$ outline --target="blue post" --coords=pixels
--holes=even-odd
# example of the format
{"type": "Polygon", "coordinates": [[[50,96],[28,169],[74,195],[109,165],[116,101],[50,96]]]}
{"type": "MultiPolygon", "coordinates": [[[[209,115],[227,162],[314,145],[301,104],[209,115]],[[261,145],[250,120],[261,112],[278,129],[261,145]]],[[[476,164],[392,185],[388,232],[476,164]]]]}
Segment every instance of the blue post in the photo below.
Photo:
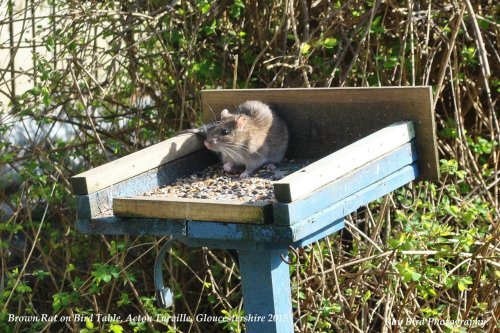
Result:
{"type": "Polygon", "coordinates": [[[245,315],[248,319],[245,325],[247,333],[293,333],[293,314],[292,310],[289,266],[280,257],[288,258],[288,252],[286,247],[278,250],[264,250],[238,251],[239,255],[240,270],[242,281],[245,315]]]}

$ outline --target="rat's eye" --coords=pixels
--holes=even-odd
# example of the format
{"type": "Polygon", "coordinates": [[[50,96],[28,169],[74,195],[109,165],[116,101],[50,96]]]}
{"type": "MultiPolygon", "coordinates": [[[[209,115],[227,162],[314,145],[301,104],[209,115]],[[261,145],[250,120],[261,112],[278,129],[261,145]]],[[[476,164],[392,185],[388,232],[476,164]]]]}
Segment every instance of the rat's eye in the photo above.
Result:
{"type": "Polygon", "coordinates": [[[229,130],[223,128],[222,130],[221,128],[221,135],[225,135],[224,136],[229,134],[229,130]]]}

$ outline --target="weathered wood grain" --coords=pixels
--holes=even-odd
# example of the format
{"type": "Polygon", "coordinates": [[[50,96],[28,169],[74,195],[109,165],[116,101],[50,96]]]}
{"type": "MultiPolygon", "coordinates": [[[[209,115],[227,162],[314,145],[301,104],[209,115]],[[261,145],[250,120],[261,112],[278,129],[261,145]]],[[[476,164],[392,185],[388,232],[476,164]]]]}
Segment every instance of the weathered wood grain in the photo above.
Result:
{"type": "Polygon", "coordinates": [[[298,241],[327,226],[333,221],[340,219],[353,212],[359,208],[391,192],[417,178],[419,173],[418,167],[415,163],[404,167],[388,176],[340,201],[312,215],[298,223],[294,224],[290,226],[293,232],[294,237],[294,241],[298,241]]]}
{"type": "Polygon", "coordinates": [[[257,242],[261,243],[268,242],[281,243],[293,240],[292,230],[289,226],[261,225],[229,223],[225,223],[217,222],[209,223],[205,221],[188,221],[188,237],[193,240],[200,239],[198,240],[208,239],[214,241],[218,240],[221,246],[225,246],[227,242],[233,243],[238,242],[246,243],[247,242],[257,242]]]}
{"type": "Polygon", "coordinates": [[[330,226],[345,216],[351,213],[360,207],[367,204],[380,197],[389,193],[415,179],[418,175],[418,167],[414,164],[403,167],[399,170],[369,186],[330,206],[291,226],[279,225],[257,225],[226,223],[212,223],[193,221],[188,223],[188,237],[193,240],[198,239],[202,240],[207,238],[215,247],[217,245],[216,240],[220,241],[219,245],[222,249],[228,243],[234,246],[238,242],[267,242],[278,243],[285,242],[289,244],[302,240],[330,226]]]}
{"type": "Polygon", "coordinates": [[[201,91],[205,121],[211,121],[219,117],[221,110],[227,108],[231,111],[239,104],[248,100],[260,100],[270,104],[288,124],[290,135],[290,142],[287,157],[292,159],[311,158],[316,159],[321,158],[338,150],[386,126],[399,121],[410,120],[414,122],[418,147],[419,165],[422,179],[437,181],[439,176],[437,149],[431,87],[419,87],[336,88],[316,88],[217,90],[201,91]]]}
{"type": "Polygon", "coordinates": [[[181,236],[175,237],[181,242],[191,247],[205,247],[219,249],[249,250],[251,251],[277,249],[290,245],[294,247],[304,247],[316,241],[344,228],[344,218],[338,220],[332,221],[312,232],[308,235],[296,241],[293,241],[294,237],[292,228],[288,226],[281,226],[265,225],[253,226],[242,224],[217,224],[217,235],[212,234],[213,224],[209,223],[193,221],[189,221],[189,232],[187,236],[181,236]],[[198,235],[205,235],[207,229],[210,229],[209,234],[216,238],[196,237],[198,235]],[[240,227],[250,227],[254,232],[250,233],[240,227]],[[251,235],[252,237],[242,238],[243,234],[251,235]],[[262,241],[255,241],[259,239],[262,241]]]}
{"type": "Polygon", "coordinates": [[[76,195],[77,211],[78,217],[95,217],[104,213],[108,213],[112,212],[112,198],[117,197],[123,197],[138,196],[146,192],[155,190],[176,181],[179,178],[184,177],[218,162],[215,155],[206,150],[200,150],[193,153],[162,165],[156,168],[150,170],[87,195],[76,195]]]}
{"type": "Polygon", "coordinates": [[[113,217],[92,219],[88,218],[79,219],[77,226],[79,232],[98,234],[129,235],[165,235],[170,234],[175,236],[184,235],[183,242],[190,245],[197,244],[201,246],[210,246],[216,248],[238,248],[238,244],[247,249],[253,242],[262,243],[284,243],[291,244],[305,239],[328,228],[332,227],[332,223],[337,224],[340,219],[353,211],[415,179],[418,175],[418,167],[414,164],[405,167],[358,192],[333,205],[314,214],[298,223],[290,226],[280,225],[259,225],[240,223],[230,223],[199,221],[183,221],[168,219],[134,218],[113,217]],[[186,223],[186,227],[182,230],[182,223],[186,223]]]}
{"type": "Polygon", "coordinates": [[[105,188],[109,186],[130,178],[164,164],[202,149],[203,145],[202,139],[198,136],[194,134],[183,134],[164,141],[113,161],[86,171],[71,178],[73,193],[79,195],[89,194],[105,188]]]}
{"type": "Polygon", "coordinates": [[[355,193],[398,170],[407,165],[411,164],[417,160],[416,146],[414,142],[410,142],[363,166],[350,172],[344,176],[324,186],[316,191],[305,197],[290,203],[273,203],[274,224],[278,224],[291,225],[300,222],[315,213],[330,206],[335,203],[355,193]]]}
{"type": "Polygon", "coordinates": [[[278,181],[273,182],[276,199],[280,202],[292,202],[311,193],[316,190],[360,167],[388,153],[410,141],[414,136],[414,130],[413,123],[410,121],[391,125],[359,140],[354,143],[335,152],[278,181]]]}
{"type": "Polygon", "coordinates": [[[292,243],[292,246],[295,248],[304,247],[311,244],[311,243],[315,242],[343,229],[345,225],[345,218],[341,218],[337,220],[328,224],[322,228],[292,243]]]}
{"type": "Polygon", "coordinates": [[[76,228],[78,232],[86,234],[105,235],[148,235],[159,236],[170,235],[174,237],[181,237],[187,235],[187,222],[180,220],[155,219],[135,218],[123,218],[112,216],[107,217],[91,218],[77,218],[76,228]]]}
{"type": "Polygon", "coordinates": [[[116,216],[128,217],[159,218],[189,220],[226,222],[239,223],[262,224],[269,222],[272,218],[272,207],[270,203],[266,202],[244,203],[236,201],[231,201],[200,199],[168,198],[163,197],[136,197],[132,198],[113,198],[113,209],[116,216]]]}
{"type": "Polygon", "coordinates": [[[244,297],[243,301],[245,314],[250,314],[256,318],[262,318],[262,320],[249,320],[245,322],[246,332],[279,333],[292,333],[294,330],[294,326],[290,284],[290,266],[280,258],[288,258],[288,248],[284,244],[281,249],[273,250],[268,250],[238,251],[239,261],[239,268],[241,275],[241,281],[244,297]],[[276,315],[275,320],[270,320],[270,315],[276,315]]]}

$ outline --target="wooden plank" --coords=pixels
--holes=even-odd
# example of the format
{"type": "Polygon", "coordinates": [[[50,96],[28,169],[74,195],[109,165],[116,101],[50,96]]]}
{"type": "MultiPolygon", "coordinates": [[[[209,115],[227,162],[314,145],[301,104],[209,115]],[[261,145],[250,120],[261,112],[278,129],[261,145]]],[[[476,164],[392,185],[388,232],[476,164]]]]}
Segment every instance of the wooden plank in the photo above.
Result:
{"type": "Polygon", "coordinates": [[[311,194],[303,198],[290,203],[277,203],[273,204],[274,224],[278,224],[291,225],[299,222],[317,212],[328,207],[337,202],[387,176],[407,165],[411,164],[417,160],[416,144],[412,142],[404,145],[371,162],[368,163],[359,168],[311,193],[311,194]]]}
{"type": "MultiPolygon", "coordinates": [[[[250,240],[249,241],[243,240],[226,240],[222,241],[219,239],[197,238],[193,238],[186,236],[182,236],[180,237],[176,237],[177,240],[190,247],[207,247],[213,249],[221,249],[244,250],[249,251],[266,250],[270,250],[282,248],[283,246],[287,247],[291,243],[287,241],[285,242],[258,242],[250,240]]],[[[194,223],[193,221],[188,223],[194,223]]]]}
{"type": "Polygon", "coordinates": [[[412,164],[403,168],[339,202],[316,213],[296,224],[290,226],[278,225],[257,225],[226,223],[213,223],[193,221],[188,222],[188,237],[192,239],[210,239],[213,245],[219,239],[221,248],[224,248],[226,243],[236,241],[247,241],[280,243],[285,242],[289,244],[299,241],[329,226],[336,221],[351,213],[360,207],[365,205],[378,198],[389,193],[415,179],[418,175],[418,168],[416,164],[412,164]]]}
{"type": "Polygon", "coordinates": [[[234,241],[230,240],[222,241],[219,239],[196,239],[189,237],[181,237],[177,240],[190,247],[207,247],[211,249],[221,249],[244,250],[253,250],[265,248],[274,248],[279,244],[273,243],[258,243],[254,241],[246,241],[236,240],[234,241]],[[271,244],[273,246],[267,246],[271,244]]]}
{"type": "Polygon", "coordinates": [[[236,201],[220,200],[194,199],[155,197],[136,197],[132,198],[113,198],[113,209],[116,216],[128,217],[159,218],[190,220],[212,221],[240,223],[263,224],[270,221],[272,217],[272,207],[270,203],[266,202],[245,203],[236,201]]]}
{"type": "Polygon", "coordinates": [[[229,242],[235,241],[238,242],[257,242],[261,243],[266,242],[278,243],[289,242],[293,239],[291,228],[288,226],[260,225],[229,223],[198,221],[188,221],[188,237],[193,240],[199,239],[202,240],[209,239],[213,241],[218,240],[223,247],[229,242]]]}
{"type": "Polygon", "coordinates": [[[391,192],[417,178],[418,174],[418,168],[416,164],[412,164],[401,169],[341,201],[336,203],[331,206],[316,213],[298,223],[290,226],[294,237],[293,241],[298,241],[327,226],[333,221],[340,219],[353,212],[359,208],[391,192]]]}
{"type": "Polygon", "coordinates": [[[234,110],[237,105],[248,100],[260,100],[270,104],[273,108],[288,124],[290,135],[290,141],[287,157],[291,159],[319,159],[344,147],[382,128],[398,121],[409,120],[414,122],[418,147],[419,163],[422,179],[437,181],[439,177],[438,160],[431,87],[417,87],[311,88],[223,90],[207,90],[201,92],[205,122],[212,121],[218,117],[222,109],[234,110]]]}
{"type": "Polygon", "coordinates": [[[187,235],[187,222],[179,220],[154,219],[134,218],[130,218],[126,219],[113,216],[108,217],[94,218],[77,218],[76,228],[78,232],[86,234],[107,235],[148,235],[159,236],[170,235],[174,237],[179,237],[187,235]]]}
{"type": "Polygon", "coordinates": [[[415,134],[412,122],[410,121],[391,125],[368,136],[305,167],[278,181],[273,182],[274,190],[276,199],[280,202],[292,202],[309,194],[327,184],[346,175],[353,170],[362,166],[390,152],[408,142],[413,138],[415,134]]]}
{"type": "Polygon", "coordinates": [[[208,166],[217,163],[217,159],[215,155],[205,150],[200,150],[193,153],[128,179],[112,185],[106,188],[87,195],[76,195],[78,217],[95,217],[104,213],[112,211],[112,198],[116,197],[137,196],[164,186],[176,181],[178,178],[187,176],[208,166]]]}
{"type": "MultiPolygon", "coordinates": [[[[291,228],[282,226],[274,229],[280,236],[271,241],[261,242],[257,242],[253,240],[238,240],[224,239],[226,240],[207,238],[195,238],[188,236],[182,236],[176,237],[177,239],[186,245],[192,247],[206,247],[214,249],[222,249],[245,250],[253,251],[260,250],[265,250],[278,249],[282,247],[290,245],[294,247],[304,247],[312,243],[339,231],[344,228],[344,218],[334,221],[303,238],[294,242],[291,233],[291,228]],[[285,230],[287,232],[280,233],[285,230]]],[[[270,228],[273,226],[268,225],[259,227],[265,227],[270,228]]],[[[196,222],[187,222],[191,224],[196,222]]]]}
{"type": "Polygon", "coordinates": [[[247,320],[245,323],[246,332],[253,333],[258,333],[262,332],[269,333],[291,333],[294,331],[290,279],[290,269],[288,264],[280,258],[288,258],[288,250],[285,245],[280,249],[272,250],[238,251],[239,263],[239,270],[241,274],[241,279],[243,294],[243,301],[245,316],[252,316],[252,320],[247,320]]]}
{"type": "Polygon", "coordinates": [[[262,243],[281,243],[292,244],[321,233],[326,228],[332,227],[337,230],[332,224],[338,224],[338,220],[362,206],[400,187],[414,179],[418,176],[418,167],[413,164],[402,169],[333,205],[316,213],[304,220],[291,226],[241,224],[233,223],[194,221],[183,221],[167,219],[132,218],[111,217],[90,219],[89,218],[77,219],[78,232],[96,234],[129,235],[178,235],[189,244],[202,244],[205,239],[214,247],[221,248],[234,248],[241,244],[247,247],[251,246],[253,242],[262,243]]]}
{"type": "Polygon", "coordinates": [[[300,239],[291,245],[296,248],[299,247],[304,247],[310,244],[326,237],[343,229],[345,225],[345,219],[341,218],[312,233],[307,236],[300,239]]]}
{"type": "Polygon", "coordinates": [[[203,148],[203,143],[201,138],[194,134],[183,134],[164,141],[154,145],[92,169],[72,177],[71,181],[74,194],[81,195],[92,193],[162,165],[192,153],[203,148]]]}

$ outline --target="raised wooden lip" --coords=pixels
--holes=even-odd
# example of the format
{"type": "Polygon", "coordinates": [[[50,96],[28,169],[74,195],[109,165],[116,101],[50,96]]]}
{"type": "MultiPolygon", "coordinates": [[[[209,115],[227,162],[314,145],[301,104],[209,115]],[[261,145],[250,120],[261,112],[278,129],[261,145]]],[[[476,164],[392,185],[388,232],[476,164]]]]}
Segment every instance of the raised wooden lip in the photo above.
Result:
{"type": "Polygon", "coordinates": [[[337,179],[341,178],[356,169],[382,156],[411,141],[415,136],[415,132],[413,122],[407,121],[390,125],[348,146],[320,159],[313,163],[295,172],[280,180],[273,182],[275,196],[278,202],[286,203],[291,202],[306,196],[337,179]]]}
{"type": "Polygon", "coordinates": [[[272,222],[272,203],[265,201],[247,202],[243,202],[235,200],[221,200],[176,198],[147,196],[138,196],[134,197],[123,197],[113,198],[113,211],[116,216],[125,217],[159,218],[183,220],[228,222],[235,223],[263,224],[272,222]]]}
{"type": "Polygon", "coordinates": [[[152,169],[190,154],[203,148],[202,140],[196,134],[182,134],[143,149],[76,175],[71,178],[73,193],[79,195],[86,195],[98,191],[152,169]]]}

